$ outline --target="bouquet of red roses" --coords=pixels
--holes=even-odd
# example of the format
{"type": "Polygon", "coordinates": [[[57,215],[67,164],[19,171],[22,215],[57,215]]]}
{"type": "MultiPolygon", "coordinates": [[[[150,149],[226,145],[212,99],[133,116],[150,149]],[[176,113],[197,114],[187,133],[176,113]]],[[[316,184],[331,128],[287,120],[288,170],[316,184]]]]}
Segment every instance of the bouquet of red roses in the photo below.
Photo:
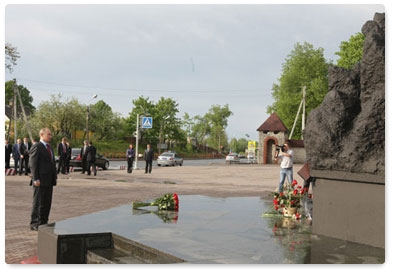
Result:
{"type": "Polygon", "coordinates": [[[157,206],[159,211],[160,210],[169,210],[178,211],[179,207],[179,201],[177,193],[167,193],[161,197],[156,199],[152,202],[133,202],[132,206],[134,210],[140,207],[153,206],[157,206]]]}

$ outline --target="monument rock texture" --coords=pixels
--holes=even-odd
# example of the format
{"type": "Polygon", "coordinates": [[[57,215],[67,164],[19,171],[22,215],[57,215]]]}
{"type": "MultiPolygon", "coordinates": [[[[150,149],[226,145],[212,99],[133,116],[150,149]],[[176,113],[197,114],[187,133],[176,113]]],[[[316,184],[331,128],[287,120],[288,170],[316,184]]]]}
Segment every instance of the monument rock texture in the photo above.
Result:
{"type": "Polygon", "coordinates": [[[334,66],[329,67],[329,88],[328,93],[319,107],[311,111],[308,116],[304,133],[304,142],[308,161],[311,169],[375,174],[384,177],[385,173],[385,13],[375,13],[373,21],[367,21],[362,28],[362,32],[365,36],[362,60],[350,70],[334,66]]]}

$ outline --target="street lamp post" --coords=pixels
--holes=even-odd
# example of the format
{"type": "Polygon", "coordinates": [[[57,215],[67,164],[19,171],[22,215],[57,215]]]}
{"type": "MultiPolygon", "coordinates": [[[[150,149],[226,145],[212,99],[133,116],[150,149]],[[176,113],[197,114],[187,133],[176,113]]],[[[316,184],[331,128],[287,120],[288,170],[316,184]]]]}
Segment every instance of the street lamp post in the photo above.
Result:
{"type": "Polygon", "coordinates": [[[86,111],[86,140],[89,141],[89,117],[90,107],[90,103],[93,99],[97,98],[97,94],[96,94],[94,95],[93,95],[91,99],[88,103],[86,111]]]}

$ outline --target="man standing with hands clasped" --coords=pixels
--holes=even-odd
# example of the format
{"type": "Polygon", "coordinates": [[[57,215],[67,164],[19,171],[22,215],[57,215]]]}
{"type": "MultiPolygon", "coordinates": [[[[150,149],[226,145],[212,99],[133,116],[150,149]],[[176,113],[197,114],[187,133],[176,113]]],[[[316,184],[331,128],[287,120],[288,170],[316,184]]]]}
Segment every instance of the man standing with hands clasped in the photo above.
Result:
{"type": "Polygon", "coordinates": [[[147,148],[144,152],[144,156],[143,157],[146,163],[145,169],[145,173],[149,172],[150,174],[152,170],[152,163],[154,155],[154,153],[152,149],[150,144],[147,144],[147,148]]]}
{"type": "Polygon", "coordinates": [[[47,224],[50,212],[52,202],[53,186],[55,186],[57,182],[57,174],[54,153],[50,145],[52,137],[51,131],[47,128],[42,128],[39,133],[40,137],[40,141],[35,143],[30,150],[30,165],[32,177],[31,183],[33,187],[33,206],[31,214],[31,219],[30,226],[32,230],[38,230],[39,225],[47,224]]]}

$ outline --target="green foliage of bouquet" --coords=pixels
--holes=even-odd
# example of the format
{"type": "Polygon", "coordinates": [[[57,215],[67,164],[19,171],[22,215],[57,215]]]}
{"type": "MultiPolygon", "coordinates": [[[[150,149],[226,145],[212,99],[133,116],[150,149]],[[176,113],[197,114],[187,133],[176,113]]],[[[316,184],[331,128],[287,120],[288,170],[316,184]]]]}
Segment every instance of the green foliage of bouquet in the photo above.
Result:
{"type": "Polygon", "coordinates": [[[133,202],[132,205],[133,209],[136,209],[142,207],[153,206],[157,206],[159,211],[160,210],[167,210],[178,211],[179,207],[179,201],[177,193],[168,193],[164,195],[163,196],[156,199],[152,202],[133,202]]]}

